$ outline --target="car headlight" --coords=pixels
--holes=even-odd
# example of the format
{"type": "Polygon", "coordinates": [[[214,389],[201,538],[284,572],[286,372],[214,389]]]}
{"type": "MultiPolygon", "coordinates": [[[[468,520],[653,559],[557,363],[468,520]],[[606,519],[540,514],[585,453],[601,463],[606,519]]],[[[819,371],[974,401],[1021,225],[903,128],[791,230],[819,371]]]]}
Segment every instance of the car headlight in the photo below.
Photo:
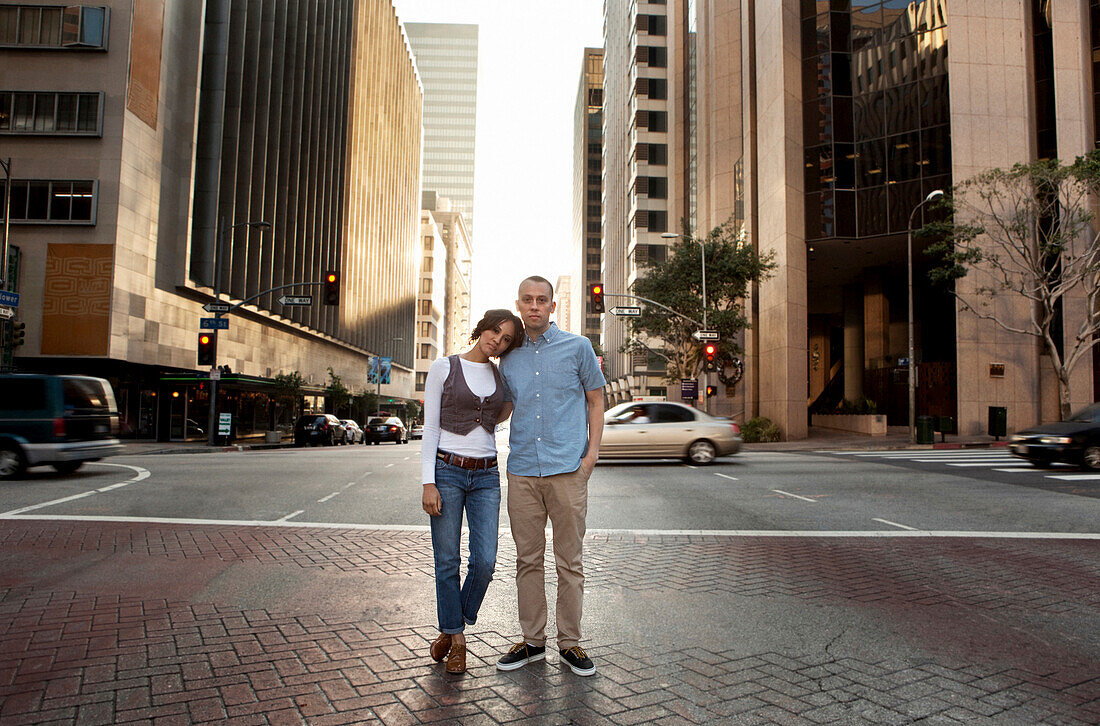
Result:
{"type": "Polygon", "coordinates": [[[1010,439],[1011,442],[1016,443],[1024,441],[1027,437],[1020,435],[1012,435],[1010,439]]]}
{"type": "Polygon", "coordinates": [[[1045,444],[1069,444],[1073,441],[1070,437],[1058,436],[1045,436],[1040,438],[1040,441],[1045,444]]]}

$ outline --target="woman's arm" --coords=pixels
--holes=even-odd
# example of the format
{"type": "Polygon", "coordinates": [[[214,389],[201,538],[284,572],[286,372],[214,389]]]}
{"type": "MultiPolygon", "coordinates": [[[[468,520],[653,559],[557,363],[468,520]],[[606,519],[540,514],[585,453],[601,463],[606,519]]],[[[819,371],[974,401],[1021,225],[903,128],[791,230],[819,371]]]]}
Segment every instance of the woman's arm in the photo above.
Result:
{"type": "Polygon", "coordinates": [[[448,358],[441,358],[432,363],[425,382],[423,435],[422,440],[422,507],[430,516],[440,516],[442,507],[441,500],[434,479],[435,464],[440,436],[440,420],[443,385],[447,378],[450,370],[450,364],[448,358]]]}

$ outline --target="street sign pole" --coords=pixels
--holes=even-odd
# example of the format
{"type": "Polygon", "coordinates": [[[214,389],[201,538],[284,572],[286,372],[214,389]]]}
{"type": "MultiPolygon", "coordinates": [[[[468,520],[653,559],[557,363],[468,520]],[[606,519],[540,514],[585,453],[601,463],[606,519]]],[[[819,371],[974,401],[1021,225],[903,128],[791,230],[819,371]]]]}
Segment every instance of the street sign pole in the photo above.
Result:
{"type": "MultiPolygon", "coordinates": [[[[5,173],[3,224],[2,243],[0,243],[0,291],[15,287],[9,279],[9,265],[8,261],[9,249],[9,223],[11,203],[11,167],[12,161],[10,157],[5,161],[0,159],[0,165],[2,165],[5,173]]],[[[7,342],[0,335],[0,361],[6,361],[8,357],[7,342]]],[[[14,354],[14,348],[10,353],[14,354]]]]}

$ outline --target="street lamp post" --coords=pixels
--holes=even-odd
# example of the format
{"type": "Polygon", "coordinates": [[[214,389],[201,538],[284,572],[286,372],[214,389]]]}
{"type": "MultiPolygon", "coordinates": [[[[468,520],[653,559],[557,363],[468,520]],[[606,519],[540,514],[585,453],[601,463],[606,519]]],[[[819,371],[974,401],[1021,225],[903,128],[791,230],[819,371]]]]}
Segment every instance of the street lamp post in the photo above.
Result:
{"type": "MultiPolygon", "coordinates": [[[[226,234],[242,227],[247,227],[264,231],[269,230],[273,227],[269,222],[261,220],[250,221],[232,225],[227,227],[224,216],[219,218],[219,223],[215,243],[214,267],[213,276],[213,289],[215,301],[220,300],[221,288],[222,255],[226,234]]],[[[218,379],[212,377],[209,381],[210,387],[208,418],[208,445],[214,446],[216,442],[217,411],[216,410],[218,379]]],[[[215,336],[219,331],[214,331],[215,336]]],[[[212,368],[216,366],[216,361],[212,368]]]]}
{"type": "Polygon", "coordinates": [[[913,216],[923,205],[943,196],[944,192],[938,189],[929,193],[926,198],[916,205],[910,213],[907,226],[907,261],[908,283],[908,361],[909,439],[911,444],[916,444],[916,379],[914,333],[914,296],[912,234],[913,216]]]}

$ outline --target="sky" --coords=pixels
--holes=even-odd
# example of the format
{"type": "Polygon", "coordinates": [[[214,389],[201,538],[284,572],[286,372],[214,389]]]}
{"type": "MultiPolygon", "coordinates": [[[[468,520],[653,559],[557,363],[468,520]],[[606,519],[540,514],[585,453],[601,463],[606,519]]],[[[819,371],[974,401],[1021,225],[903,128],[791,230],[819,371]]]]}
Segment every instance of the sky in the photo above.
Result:
{"type": "Polygon", "coordinates": [[[581,261],[572,259],[573,149],[574,111],[585,47],[602,47],[602,0],[557,0],[549,4],[532,0],[393,0],[400,21],[479,24],[478,95],[475,160],[475,199],[471,315],[476,321],[487,308],[513,308],[518,282],[535,273],[555,282],[560,274],[576,274],[581,261]]]}

